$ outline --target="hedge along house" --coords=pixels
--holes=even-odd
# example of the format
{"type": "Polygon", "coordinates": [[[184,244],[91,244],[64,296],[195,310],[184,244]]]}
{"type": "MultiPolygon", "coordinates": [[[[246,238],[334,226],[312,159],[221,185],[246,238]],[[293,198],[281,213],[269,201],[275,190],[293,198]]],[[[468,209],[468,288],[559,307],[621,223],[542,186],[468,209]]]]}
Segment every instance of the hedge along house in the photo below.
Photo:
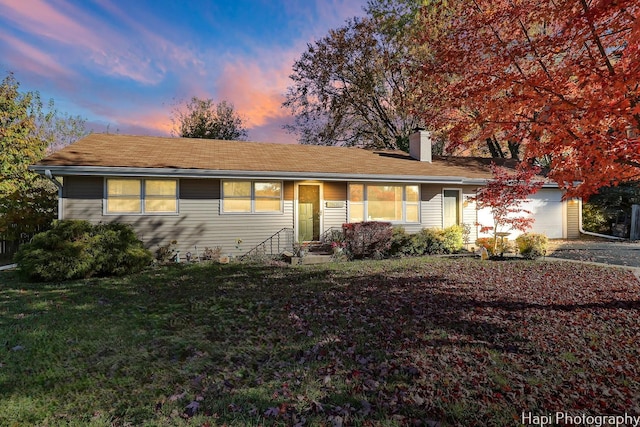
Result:
{"type": "MultiPolygon", "coordinates": [[[[84,219],[95,223],[115,221],[131,224],[145,244],[152,250],[175,240],[182,254],[220,246],[224,254],[240,256],[265,241],[271,244],[289,234],[289,239],[299,243],[321,240],[325,233],[347,222],[386,221],[403,226],[407,232],[416,232],[424,228],[443,228],[455,224],[466,224],[471,228],[470,241],[474,242],[479,233],[478,220],[487,219],[487,213],[478,211],[471,200],[477,189],[491,179],[490,158],[432,157],[429,132],[419,131],[410,137],[410,154],[398,151],[378,151],[355,148],[104,134],[93,134],[49,156],[30,168],[45,176],[63,178],[60,186],[59,219],[84,219]]],[[[544,233],[551,238],[572,238],[578,236],[578,204],[562,200],[562,192],[555,184],[547,183],[532,199],[529,206],[536,220],[532,231],[544,233]]]]}

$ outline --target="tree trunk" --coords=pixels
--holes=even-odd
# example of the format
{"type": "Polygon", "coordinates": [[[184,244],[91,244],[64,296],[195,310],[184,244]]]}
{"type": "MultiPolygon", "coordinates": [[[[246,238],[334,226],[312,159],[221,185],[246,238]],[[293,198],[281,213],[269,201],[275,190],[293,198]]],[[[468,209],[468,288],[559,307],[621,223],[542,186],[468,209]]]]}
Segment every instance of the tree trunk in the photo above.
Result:
{"type": "Polygon", "coordinates": [[[512,159],[519,160],[520,143],[509,141],[508,142],[508,148],[512,159]]]}
{"type": "Polygon", "coordinates": [[[493,138],[487,138],[486,140],[487,146],[493,158],[504,158],[505,156],[497,140],[496,140],[494,136],[493,138]]]}

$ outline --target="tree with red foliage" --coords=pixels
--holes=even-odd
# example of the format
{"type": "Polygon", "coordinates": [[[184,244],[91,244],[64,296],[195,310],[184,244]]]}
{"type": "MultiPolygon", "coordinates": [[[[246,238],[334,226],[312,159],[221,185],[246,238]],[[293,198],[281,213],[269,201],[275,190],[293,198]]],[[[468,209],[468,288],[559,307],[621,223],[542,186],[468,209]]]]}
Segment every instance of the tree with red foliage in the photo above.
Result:
{"type": "Polygon", "coordinates": [[[448,127],[450,139],[456,144],[468,147],[477,142],[492,139],[520,143],[523,149],[523,165],[534,165],[534,159],[547,159],[550,178],[569,190],[569,195],[587,196],[596,192],[598,188],[640,178],[640,52],[640,3],[636,0],[432,0],[423,7],[418,43],[423,48],[422,55],[416,58],[415,89],[430,108],[420,108],[424,121],[438,127],[448,127]]]}
{"type": "Polygon", "coordinates": [[[474,200],[478,209],[487,208],[491,210],[493,221],[493,226],[481,224],[481,232],[493,231],[493,253],[496,254],[498,233],[502,231],[507,227],[513,230],[525,231],[532,226],[534,219],[525,215],[532,213],[523,206],[528,196],[538,191],[544,182],[536,174],[541,170],[536,167],[525,168],[519,167],[515,171],[492,164],[491,169],[495,178],[478,190],[474,200]]]}

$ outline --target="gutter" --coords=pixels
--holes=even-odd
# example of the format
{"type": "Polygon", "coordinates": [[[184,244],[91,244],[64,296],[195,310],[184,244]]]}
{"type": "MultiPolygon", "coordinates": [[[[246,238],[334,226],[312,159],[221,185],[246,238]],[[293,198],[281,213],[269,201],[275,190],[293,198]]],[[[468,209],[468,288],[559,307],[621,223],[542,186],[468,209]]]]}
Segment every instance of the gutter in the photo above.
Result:
{"type": "Polygon", "coordinates": [[[358,174],[340,173],[310,172],[231,170],[217,170],[169,168],[141,168],[119,167],[69,166],[54,166],[32,165],[28,169],[41,174],[53,173],[59,176],[77,175],[94,176],[144,177],[183,178],[207,178],[260,179],[305,180],[383,182],[405,182],[409,183],[420,182],[451,184],[473,184],[487,181],[480,179],[470,179],[454,176],[426,176],[404,175],[358,174]]]}
{"type": "MultiPolygon", "coordinates": [[[[450,185],[485,185],[490,178],[470,178],[459,176],[396,175],[313,172],[287,171],[216,170],[171,168],[145,168],[90,166],[59,166],[31,165],[29,169],[40,174],[53,173],[59,176],[75,175],[98,176],[141,177],[188,178],[276,179],[283,180],[312,180],[335,181],[370,182],[428,183],[450,185]]],[[[555,183],[544,183],[543,188],[558,188],[555,183]]]]}
{"type": "Polygon", "coordinates": [[[601,234],[600,233],[590,232],[583,229],[582,203],[582,199],[578,199],[578,213],[579,217],[578,221],[579,227],[579,231],[581,234],[608,239],[621,241],[626,239],[620,237],[601,234]]]}
{"type": "Polygon", "coordinates": [[[53,176],[50,169],[44,169],[44,176],[54,183],[58,189],[58,218],[59,220],[63,219],[63,185],[56,179],[53,176]]]}

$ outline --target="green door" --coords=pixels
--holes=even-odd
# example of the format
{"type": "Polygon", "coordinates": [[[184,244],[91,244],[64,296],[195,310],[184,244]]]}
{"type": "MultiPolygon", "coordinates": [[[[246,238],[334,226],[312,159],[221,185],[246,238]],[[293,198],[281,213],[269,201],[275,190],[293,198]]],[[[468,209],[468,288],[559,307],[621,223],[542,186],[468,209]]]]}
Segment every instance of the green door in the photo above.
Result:
{"type": "Polygon", "coordinates": [[[298,241],[302,242],[315,240],[319,240],[320,230],[320,189],[319,185],[299,185],[298,190],[299,194],[298,209],[298,241]]]}

